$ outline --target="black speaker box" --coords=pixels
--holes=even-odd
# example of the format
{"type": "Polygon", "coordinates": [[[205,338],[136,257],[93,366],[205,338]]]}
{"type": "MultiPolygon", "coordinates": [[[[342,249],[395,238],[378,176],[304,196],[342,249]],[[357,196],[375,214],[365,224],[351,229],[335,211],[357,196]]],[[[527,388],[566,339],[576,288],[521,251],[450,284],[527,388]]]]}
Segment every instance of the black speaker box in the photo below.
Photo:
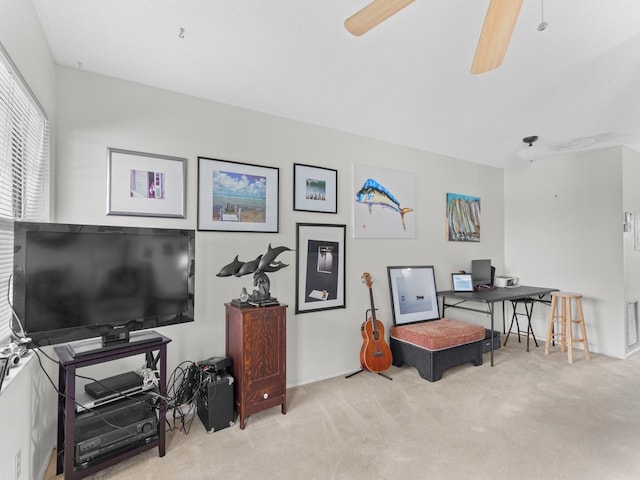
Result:
{"type": "Polygon", "coordinates": [[[197,399],[197,413],[207,431],[211,433],[233,425],[235,420],[234,403],[234,378],[227,373],[222,374],[209,375],[198,392],[197,399]]]}

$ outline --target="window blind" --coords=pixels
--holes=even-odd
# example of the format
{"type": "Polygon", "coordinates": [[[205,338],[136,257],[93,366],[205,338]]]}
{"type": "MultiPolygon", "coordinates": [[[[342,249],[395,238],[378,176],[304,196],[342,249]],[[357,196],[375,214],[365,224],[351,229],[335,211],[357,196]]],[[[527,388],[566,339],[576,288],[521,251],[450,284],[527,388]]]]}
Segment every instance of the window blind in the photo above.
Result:
{"type": "Polygon", "coordinates": [[[13,222],[17,220],[24,221],[47,221],[49,165],[49,124],[47,116],[2,45],[0,43],[0,345],[6,344],[10,336],[12,323],[10,278],[13,270],[13,222]]]}

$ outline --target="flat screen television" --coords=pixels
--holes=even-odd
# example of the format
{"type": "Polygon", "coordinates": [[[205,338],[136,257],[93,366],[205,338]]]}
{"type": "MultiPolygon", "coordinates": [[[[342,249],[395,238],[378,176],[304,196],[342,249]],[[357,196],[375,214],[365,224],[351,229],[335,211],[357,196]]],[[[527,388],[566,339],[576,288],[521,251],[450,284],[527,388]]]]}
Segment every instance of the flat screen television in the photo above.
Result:
{"type": "Polygon", "coordinates": [[[129,332],[194,321],[195,234],[194,230],[23,222],[15,222],[14,234],[13,308],[26,334],[35,345],[44,346],[101,336],[103,344],[128,341],[129,332]]]}

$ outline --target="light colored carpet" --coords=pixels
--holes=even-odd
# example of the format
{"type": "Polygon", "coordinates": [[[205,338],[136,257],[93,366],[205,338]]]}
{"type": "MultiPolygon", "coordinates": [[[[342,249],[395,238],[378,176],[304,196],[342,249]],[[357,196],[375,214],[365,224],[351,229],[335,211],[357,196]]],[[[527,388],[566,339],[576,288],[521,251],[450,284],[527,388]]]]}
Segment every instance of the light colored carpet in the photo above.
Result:
{"type": "Polygon", "coordinates": [[[342,376],[288,390],[288,413],[282,416],[279,406],[249,417],[244,431],[237,425],[208,434],[197,416],[188,435],[176,431],[168,434],[166,456],[159,459],[156,448],[94,475],[94,479],[262,479],[451,479],[640,479],[640,354],[624,361],[593,354],[589,363],[578,350],[575,363],[569,366],[566,355],[556,351],[545,358],[543,345],[528,352],[511,337],[508,346],[495,351],[496,367],[490,368],[488,353],[484,355],[484,364],[475,368],[469,364],[447,370],[442,380],[432,383],[422,380],[414,367],[390,368],[391,381],[373,373],[361,373],[349,379],[342,376]]]}

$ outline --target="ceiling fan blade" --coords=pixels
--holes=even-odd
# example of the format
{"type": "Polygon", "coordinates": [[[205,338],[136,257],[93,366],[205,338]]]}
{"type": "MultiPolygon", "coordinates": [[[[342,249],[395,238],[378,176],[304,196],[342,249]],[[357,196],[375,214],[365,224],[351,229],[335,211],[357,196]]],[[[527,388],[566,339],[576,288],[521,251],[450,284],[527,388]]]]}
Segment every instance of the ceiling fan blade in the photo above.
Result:
{"type": "Polygon", "coordinates": [[[504,59],[509,43],[524,0],[491,0],[489,5],[471,69],[471,74],[477,74],[486,72],[494,69],[500,66],[504,59]]]}
{"type": "Polygon", "coordinates": [[[360,36],[367,32],[402,9],[416,0],[374,0],[350,17],[344,21],[345,28],[354,35],[360,36]]]}

